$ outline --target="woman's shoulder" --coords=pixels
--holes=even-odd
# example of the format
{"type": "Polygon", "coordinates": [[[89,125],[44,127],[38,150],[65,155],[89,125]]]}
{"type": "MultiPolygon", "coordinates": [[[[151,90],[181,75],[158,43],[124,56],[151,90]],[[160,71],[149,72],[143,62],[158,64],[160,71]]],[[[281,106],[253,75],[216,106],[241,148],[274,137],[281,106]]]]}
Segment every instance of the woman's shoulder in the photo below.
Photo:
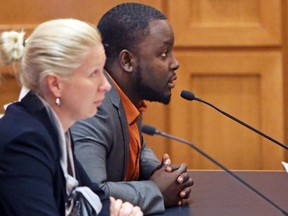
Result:
{"type": "Polygon", "coordinates": [[[26,145],[39,150],[46,154],[45,152],[48,151],[51,153],[59,150],[55,147],[55,143],[58,139],[56,133],[50,132],[54,130],[49,119],[44,117],[46,114],[44,113],[37,113],[39,114],[32,113],[26,110],[20,102],[15,102],[8,107],[4,115],[0,120],[0,138],[2,145],[17,145],[26,143],[26,145]],[[38,115],[45,119],[45,120],[37,118],[37,114],[38,115]]]}

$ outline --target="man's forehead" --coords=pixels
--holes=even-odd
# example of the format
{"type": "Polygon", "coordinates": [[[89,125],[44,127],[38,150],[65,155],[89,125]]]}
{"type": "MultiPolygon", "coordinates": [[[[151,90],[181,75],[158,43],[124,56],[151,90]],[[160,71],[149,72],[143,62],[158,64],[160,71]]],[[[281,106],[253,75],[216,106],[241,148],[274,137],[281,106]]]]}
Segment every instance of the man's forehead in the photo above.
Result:
{"type": "Polygon", "coordinates": [[[173,30],[171,26],[168,21],[169,20],[154,20],[149,23],[149,34],[147,34],[146,39],[153,40],[158,40],[160,43],[160,41],[164,44],[170,45],[169,44],[173,43],[174,39],[174,35],[173,30]]]}

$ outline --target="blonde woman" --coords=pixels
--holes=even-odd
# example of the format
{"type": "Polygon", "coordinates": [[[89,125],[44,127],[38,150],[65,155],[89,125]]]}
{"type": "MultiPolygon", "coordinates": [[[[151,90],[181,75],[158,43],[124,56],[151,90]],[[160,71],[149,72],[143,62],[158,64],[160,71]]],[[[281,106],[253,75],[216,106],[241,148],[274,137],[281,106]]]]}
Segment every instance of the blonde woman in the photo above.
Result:
{"type": "Polygon", "coordinates": [[[79,163],[75,159],[73,151],[73,143],[68,129],[73,125],[75,121],[93,116],[97,112],[97,108],[102,104],[106,92],[110,90],[110,85],[103,74],[103,69],[106,59],[105,53],[100,36],[93,26],[75,19],[58,19],[42,23],[37,27],[26,42],[24,42],[24,33],[10,32],[1,33],[1,63],[10,64],[16,61],[20,62],[19,78],[22,85],[31,91],[19,102],[15,102],[8,106],[4,116],[0,120],[0,209],[1,215],[38,215],[54,216],[59,215],[74,215],[80,200],[84,200],[90,209],[90,215],[142,215],[141,209],[113,198],[101,197],[102,192],[96,184],[92,184],[79,163]]]}

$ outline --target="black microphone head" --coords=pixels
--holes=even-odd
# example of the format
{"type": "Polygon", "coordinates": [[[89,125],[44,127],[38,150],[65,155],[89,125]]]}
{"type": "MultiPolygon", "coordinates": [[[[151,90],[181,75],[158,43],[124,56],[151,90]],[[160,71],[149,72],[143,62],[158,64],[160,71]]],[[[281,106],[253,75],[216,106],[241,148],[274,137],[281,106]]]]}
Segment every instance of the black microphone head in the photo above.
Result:
{"type": "Polygon", "coordinates": [[[196,99],[196,96],[194,95],[195,94],[187,90],[182,90],[181,95],[181,97],[187,100],[193,101],[192,100],[196,99]]]}
{"type": "Polygon", "coordinates": [[[142,128],[142,132],[144,133],[152,136],[156,134],[157,133],[157,129],[155,127],[148,125],[143,125],[142,128]]]}

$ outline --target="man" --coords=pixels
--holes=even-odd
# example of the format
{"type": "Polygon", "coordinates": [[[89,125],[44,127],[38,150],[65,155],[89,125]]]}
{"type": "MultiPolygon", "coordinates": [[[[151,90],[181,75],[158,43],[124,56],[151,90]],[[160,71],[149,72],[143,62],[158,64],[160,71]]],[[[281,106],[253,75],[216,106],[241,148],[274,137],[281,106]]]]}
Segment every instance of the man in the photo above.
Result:
{"type": "Polygon", "coordinates": [[[185,199],[189,197],[193,181],[186,172],[187,167],[184,163],[178,167],[170,165],[170,159],[167,153],[163,155],[162,163],[159,162],[150,148],[146,146],[141,133],[142,112],[147,108],[143,100],[154,101],[169,104],[172,89],[177,78],[175,72],[180,65],[172,54],[174,43],[174,36],[173,31],[166,17],[156,9],[145,5],[134,3],[125,3],[116,6],[107,12],[100,20],[98,28],[102,36],[107,58],[105,69],[112,88],[106,95],[105,100],[94,117],[77,123],[71,128],[75,144],[76,156],[93,182],[97,182],[107,195],[123,199],[141,207],[145,215],[164,212],[165,207],[179,205],[185,199]]]}

